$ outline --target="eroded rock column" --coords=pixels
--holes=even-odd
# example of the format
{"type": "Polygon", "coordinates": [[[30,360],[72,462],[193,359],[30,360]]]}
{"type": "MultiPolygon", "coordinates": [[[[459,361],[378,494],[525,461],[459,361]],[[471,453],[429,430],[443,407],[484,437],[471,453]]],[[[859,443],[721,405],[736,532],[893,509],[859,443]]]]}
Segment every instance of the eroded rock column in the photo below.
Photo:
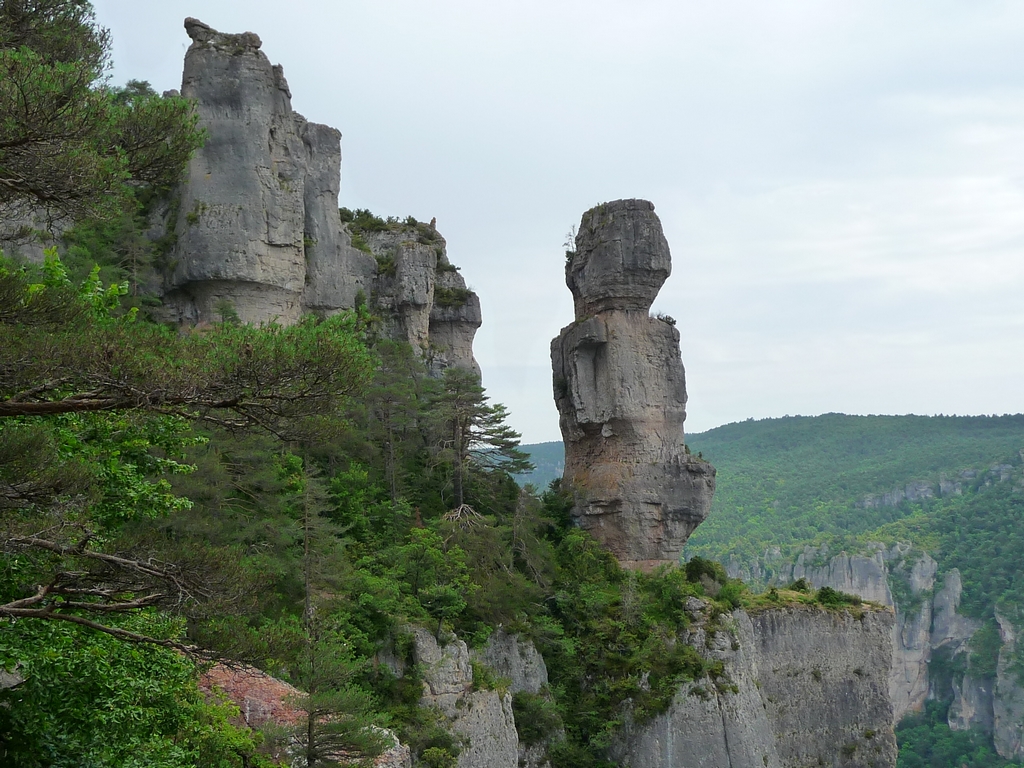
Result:
{"type": "Polygon", "coordinates": [[[647,569],[677,561],[687,537],[708,514],[715,485],[715,470],[710,464],[687,454],[684,444],[686,393],[678,330],[671,321],[649,317],[650,307],[671,270],[670,250],[652,203],[641,200],[619,200],[599,206],[583,214],[575,249],[566,265],[566,282],[573,294],[576,320],[552,342],[553,387],[566,454],[564,480],[575,496],[574,519],[607,547],[625,567],[647,569]]]}
{"type": "Polygon", "coordinates": [[[307,121],[291,109],[291,94],[281,67],[270,64],[256,33],[223,34],[190,17],[184,25],[193,42],[186,53],[181,94],[194,100],[199,123],[209,135],[189,163],[166,223],[176,240],[169,256],[165,301],[166,319],[187,322],[215,321],[229,308],[244,322],[296,322],[304,310],[328,313],[354,305],[358,292],[369,293],[376,266],[372,257],[352,247],[339,219],[337,199],[340,184],[341,134],[332,128],[307,121]]]}

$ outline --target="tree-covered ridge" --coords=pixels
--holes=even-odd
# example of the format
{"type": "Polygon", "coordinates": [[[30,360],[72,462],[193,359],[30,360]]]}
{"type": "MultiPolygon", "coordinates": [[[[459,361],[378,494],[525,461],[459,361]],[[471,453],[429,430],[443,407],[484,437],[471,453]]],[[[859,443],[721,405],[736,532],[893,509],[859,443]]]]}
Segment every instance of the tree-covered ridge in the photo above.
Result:
{"type": "Polygon", "coordinates": [[[690,449],[702,452],[718,469],[718,489],[712,514],[691,539],[693,551],[722,556],[727,553],[747,557],[762,555],[767,545],[798,546],[826,537],[860,535],[905,516],[899,505],[860,504],[868,497],[903,488],[908,483],[918,480],[937,487],[940,479],[958,481],[962,470],[983,470],[1012,458],[1024,445],[1024,415],[994,417],[856,416],[829,414],[817,417],[791,417],[731,424],[689,437],[690,449]]]}

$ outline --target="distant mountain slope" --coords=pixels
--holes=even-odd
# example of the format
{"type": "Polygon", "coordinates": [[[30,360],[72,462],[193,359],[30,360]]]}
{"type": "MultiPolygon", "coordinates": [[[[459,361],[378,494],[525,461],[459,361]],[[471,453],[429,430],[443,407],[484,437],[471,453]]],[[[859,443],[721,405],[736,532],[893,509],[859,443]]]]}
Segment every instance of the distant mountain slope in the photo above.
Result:
{"type": "Polygon", "coordinates": [[[520,485],[533,484],[538,491],[542,491],[547,488],[551,481],[562,476],[564,465],[564,449],[562,441],[554,441],[520,446],[521,450],[528,454],[535,467],[533,472],[515,476],[520,485]]]}
{"type": "MultiPolygon", "coordinates": [[[[688,435],[689,447],[709,459],[719,471],[718,489],[711,517],[692,537],[706,544],[723,539],[722,533],[739,521],[759,523],[767,519],[787,523],[782,529],[763,532],[773,541],[802,541],[822,533],[820,518],[808,527],[792,525],[791,515],[809,505],[824,504],[850,507],[870,494],[883,494],[914,481],[954,480],[959,472],[1001,461],[1024,448],[1024,415],[951,417],[905,416],[855,416],[830,414],[814,417],[790,417],[739,422],[688,435]]],[[[542,489],[563,471],[564,453],[561,441],[520,446],[534,460],[536,471],[519,479],[542,489]]],[[[825,526],[833,532],[855,532],[877,527],[891,514],[846,516],[825,526]]]]}
{"type": "MultiPolygon", "coordinates": [[[[869,541],[908,541],[929,552],[944,568],[959,567],[964,579],[964,610],[979,618],[990,618],[997,603],[1024,621],[1024,577],[1024,495],[1021,478],[1024,461],[1024,415],[984,416],[855,416],[828,414],[815,417],[790,417],[739,422],[687,436],[691,451],[703,453],[718,469],[718,485],[711,514],[687,542],[686,553],[739,564],[757,561],[770,548],[779,547],[782,558],[793,557],[809,545],[828,545],[824,551],[855,550],[869,541]]],[[[562,472],[562,445],[556,442],[522,447],[538,465],[530,480],[540,489],[562,472]]]]}
{"type": "MultiPolygon", "coordinates": [[[[891,589],[901,630],[894,646],[907,670],[915,670],[925,687],[916,694],[928,705],[917,715],[910,709],[898,731],[901,748],[898,768],[998,768],[1023,765],[1024,703],[1024,646],[1013,638],[1024,637],[1024,414],[988,417],[855,416],[829,414],[734,423],[687,437],[690,449],[710,460],[718,470],[718,485],[711,513],[686,544],[685,557],[698,555],[726,563],[732,573],[763,582],[791,578],[794,562],[843,581],[842,563],[879,561],[880,552],[905,554],[880,566],[881,590],[891,589]],[[946,638],[940,626],[940,588],[948,576],[963,586],[947,611],[961,626],[959,637],[946,638]],[[917,592],[906,574],[917,562],[930,562],[937,579],[917,592]]],[[[533,480],[540,488],[561,471],[561,443],[523,447],[538,458],[533,480]]]]}
{"type": "Polygon", "coordinates": [[[734,423],[689,437],[690,449],[701,452],[718,468],[718,488],[711,516],[694,534],[688,547],[712,556],[763,554],[766,545],[801,545],[819,538],[861,534],[905,517],[908,503],[941,495],[940,483],[950,492],[970,479],[962,475],[1005,462],[1020,462],[1019,450],[1024,449],[1024,415],[992,417],[860,416],[828,414],[816,417],[791,417],[734,423]]]}

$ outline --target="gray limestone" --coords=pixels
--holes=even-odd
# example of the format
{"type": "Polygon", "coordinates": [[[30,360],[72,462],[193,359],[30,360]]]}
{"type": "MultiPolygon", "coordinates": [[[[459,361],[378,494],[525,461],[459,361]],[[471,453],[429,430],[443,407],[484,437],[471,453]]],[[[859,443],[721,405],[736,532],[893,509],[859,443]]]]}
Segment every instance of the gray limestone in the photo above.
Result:
{"type": "Polygon", "coordinates": [[[453,639],[441,646],[432,633],[422,628],[412,629],[414,640],[414,660],[421,670],[423,685],[422,705],[434,707],[448,719],[452,732],[464,738],[464,744],[458,760],[458,768],[518,768],[518,736],[515,728],[510,692],[473,691],[473,675],[469,652],[464,641],[453,639]]]}
{"type": "Polygon", "coordinates": [[[364,238],[377,260],[382,266],[374,283],[373,303],[382,313],[390,336],[410,343],[415,352],[425,358],[436,375],[448,367],[459,367],[481,374],[473,353],[473,340],[482,320],[479,297],[467,289],[465,280],[447,258],[445,240],[432,225],[419,224],[413,225],[392,224],[386,231],[364,233],[364,238]]]}
{"type": "Polygon", "coordinates": [[[987,733],[992,733],[994,722],[993,681],[974,677],[968,671],[961,680],[954,678],[952,682],[954,697],[948,712],[948,724],[952,730],[966,730],[972,728],[979,729],[987,733]]]}
{"type": "Polygon", "coordinates": [[[997,611],[996,616],[999,626],[1002,644],[998,660],[993,707],[993,740],[1000,756],[1009,760],[1024,760],[1024,687],[1019,676],[1019,663],[1017,669],[1013,668],[1014,656],[1018,639],[1017,630],[1011,622],[997,611]]]}
{"type": "MultiPolygon", "coordinates": [[[[509,681],[509,689],[512,694],[523,692],[537,695],[550,696],[547,689],[548,673],[544,659],[530,640],[506,631],[499,627],[488,639],[487,643],[480,649],[470,652],[474,660],[484,664],[496,675],[509,681]]],[[[549,741],[545,740],[540,743],[528,746],[519,742],[518,763],[521,768],[540,768],[548,764],[545,758],[549,741]]],[[[552,738],[556,740],[564,737],[564,733],[557,733],[552,738]]]]}
{"type": "Polygon", "coordinates": [[[154,240],[170,228],[175,238],[164,287],[162,319],[193,324],[220,320],[228,310],[244,322],[294,324],[304,312],[328,315],[373,297],[390,334],[426,357],[435,373],[453,365],[480,373],[471,348],[481,318],[479,299],[447,259],[444,240],[432,225],[393,225],[383,232],[366,234],[372,254],[353,246],[351,233],[341,222],[338,209],[341,165],[341,134],[332,127],[310,122],[291,109],[291,94],[281,67],[270,64],[255,33],[223,34],[190,17],[184,24],[193,42],[186,54],[181,94],[195,101],[200,126],[207,131],[207,140],[191,160],[171,205],[162,210],[154,240]]]}
{"type": "Polygon", "coordinates": [[[464,278],[448,261],[443,251],[439,256],[438,272],[435,281],[435,299],[432,305],[429,320],[430,356],[431,367],[435,372],[447,367],[457,367],[473,371],[479,376],[481,372],[473,353],[473,342],[477,329],[483,324],[479,297],[476,293],[468,290],[464,278]]]}
{"type": "Polygon", "coordinates": [[[488,639],[487,643],[480,649],[471,652],[473,659],[485,664],[498,676],[509,680],[511,693],[525,692],[539,695],[548,683],[548,675],[545,662],[531,640],[507,632],[499,627],[488,639]]]}
{"type": "Polygon", "coordinates": [[[383,231],[364,234],[364,238],[377,260],[382,266],[374,282],[373,299],[374,305],[381,310],[391,336],[409,343],[417,353],[423,354],[429,343],[429,321],[433,298],[439,251],[444,245],[440,238],[437,244],[417,242],[415,229],[397,227],[383,231]]]}
{"type": "Polygon", "coordinates": [[[650,568],[661,563],[677,563],[684,541],[709,512],[715,481],[714,467],[688,454],[684,442],[686,396],[685,377],[679,349],[679,333],[671,322],[648,316],[649,308],[670,270],[670,253],[652,204],[641,200],[619,200],[596,207],[583,215],[574,251],[566,264],[566,281],[574,297],[576,320],[552,342],[553,387],[566,453],[564,480],[575,496],[574,519],[599,540],[627,567],[650,568]]]}
{"type": "Polygon", "coordinates": [[[867,611],[860,619],[850,614],[803,608],[782,608],[754,614],[735,611],[720,630],[708,637],[702,629],[694,632],[690,642],[725,663],[727,679],[717,685],[708,680],[683,684],[667,712],[637,727],[627,725],[612,749],[612,758],[631,768],[765,768],[805,766],[894,766],[896,750],[887,685],[892,617],[888,610],[867,611]]]}
{"type": "Polygon", "coordinates": [[[962,592],[962,579],[958,569],[954,568],[944,574],[943,587],[935,593],[933,600],[933,615],[931,637],[932,648],[948,646],[954,653],[964,647],[971,637],[981,626],[980,622],[963,616],[958,613],[962,592]]]}
{"type": "Polygon", "coordinates": [[[368,293],[376,265],[370,256],[352,248],[337,215],[337,198],[340,181],[340,134],[335,129],[309,122],[291,110],[291,95],[281,67],[270,64],[255,33],[223,34],[192,18],[184,23],[193,42],[186,54],[181,94],[195,101],[200,126],[207,130],[207,140],[190,161],[177,195],[176,210],[168,222],[177,238],[172,254],[164,304],[168,318],[191,323],[218,320],[218,307],[230,305],[242,321],[295,323],[303,311],[329,312],[353,306],[359,290],[368,293]]]}
{"type": "Polygon", "coordinates": [[[576,240],[576,251],[566,266],[566,281],[573,294],[576,319],[608,310],[621,310],[647,312],[671,271],[671,260],[669,248],[653,205],[646,200],[617,200],[597,206],[584,214],[576,240]]]}
{"type": "MultiPolygon", "coordinates": [[[[975,729],[991,734],[999,755],[1007,759],[1020,759],[1024,754],[1024,687],[1011,668],[1017,632],[1012,623],[998,615],[1002,642],[995,680],[979,677],[970,671],[952,678],[952,690],[937,690],[929,674],[929,664],[935,651],[968,660],[971,640],[983,623],[958,613],[963,589],[961,574],[955,567],[943,574],[937,590],[938,563],[926,553],[912,551],[908,544],[872,545],[863,554],[842,553],[829,557],[827,549],[808,548],[792,562],[786,562],[779,551],[769,551],[755,563],[729,562],[729,574],[766,583],[785,584],[803,576],[814,587],[828,586],[894,607],[897,616],[892,629],[893,662],[889,679],[889,694],[897,721],[909,712],[920,711],[928,698],[944,698],[952,694],[948,723],[953,730],[975,729]],[[907,606],[895,603],[888,585],[893,576],[906,580],[913,598],[907,606]]],[[[998,482],[1005,482],[1001,465],[990,470],[998,482]]],[[[970,470],[959,474],[967,478],[970,470]]]]}

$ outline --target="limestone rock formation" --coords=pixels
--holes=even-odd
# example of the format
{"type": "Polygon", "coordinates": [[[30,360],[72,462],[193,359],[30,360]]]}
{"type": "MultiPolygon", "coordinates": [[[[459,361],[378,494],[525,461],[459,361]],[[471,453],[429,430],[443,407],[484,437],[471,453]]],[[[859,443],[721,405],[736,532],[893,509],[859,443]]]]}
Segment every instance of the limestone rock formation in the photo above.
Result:
{"type": "Polygon", "coordinates": [[[471,652],[473,659],[486,665],[499,677],[509,680],[511,693],[523,692],[538,694],[548,685],[548,672],[543,658],[537,650],[532,641],[507,632],[500,628],[489,637],[487,642],[481,649],[471,652]]]}
{"type": "Polygon", "coordinates": [[[168,225],[176,237],[165,299],[170,319],[189,322],[214,320],[227,305],[245,322],[295,322],[304,310],[329,311],[354,305],[357,292],[369,293],[376,266],[372,257],[352,247],[338,216],[337,198],[340,181],[340,133],[331,127],[310,123],[291,109],[291,95],[281,67],[272,65],[260,49],[261,41],[255,33],[223,34],[190,17],[184,25],[193,42],[185,56],[181,95],[195,100],[200,125],[208,131],[207,141],[191,160],[168,225]]]}
{"type": "Polygon", "coordinates": [[[627,567],[649,568],[662,563],[676,563],[687,537],[708,514],[715,484],[714,467],[688,454],[684,444],[686,389],[675,322],[648,316],[650,306],[670,272],[670,252],[652,203],[641,200],[619,200],[599,206],[583,214],[574,252],[567,257],[566,280],[574,298],[576,320],[551,343],[554,391],[566,453],[564,479],[575,496],[573,516],[581,527],[591,532],[627,567]]]}
{"type": "Polygon", "coordinates": [[[912,549],[908,544],[874,544],[868,545],[868,552],[855,554],[843,553],[829,556],[828,550],[808,547],[791,562],[783,559],[777,548],[756,561],[742,564],[734,559],[727,563],[728,574],[762,586],[787,584],[802,577],[814,588],[827,586],[890,606],[896,613],[892,634],[893,662],[889,678],[889,692],[896,720],[911,712],[920,711],[928,699],[951,699],[947,722],[953,730],[977,729],[991,735],[999,755],[1006,759],[1019,759],[1024,753],[1024,687],[1010,668],[1016,642],[1014,625],[1004,619],[999,622],[1001,643],[996,678],[979,676],[971,671],[971,640],[984,623],[959,613],[963,587],[960,570],[953,568],[939,575],[937,563],[929,554],[912,549]],[[928,674],[933,658],[955,659],[953,679],[928,674]],[[902,580],[910,590],[902,605],[894,596],[890,584],[895,580],[902,580]]]}
{"type": "Polygon", "coordinates": [[[467,288],[464,278],[447,258],[446,241],[432,225],[418,224],[391,224],[387,229],[363,235],[379,266],[378,274],[373,284],[373,303],[381,311],[393,337],[408,342],[414,350],[425,355],[435,374],[447,367],[459,367],[481,374],[473,353],[473,340],[482,320],[479,297],[467,288]]]}
{"type": "Polygon", "coordinates": [[[785,768],[792,766],[894,766],[897,752],[885,677],[890,663],[891,610],[870,610],[861,616],[803,607],[788,607],[751,614],[738,610],[727,618],[726,625],[711,633],[705,617],[694,622],[689,643],[725,664],[725,677],[713,686],[704,680],[682,685],[667,712],[639,726],[627,726],[612,748],[612,758],[631,768],[785,768]]]}
{"type": "Polygon", "coordinates": [[[341,163],[340,132],[328,126],[309,122],[291,109],[291,94],[280,65],[272,65],[261,49],[261,39],[253,33],[223,34],[190,17],[184,25],[193,42],[186,54],[181,94],[195,101],[200,126],[207,130],[207,140],[190,162],[172,203],[159,212],[163,228],[153,239],[168,231],[174,238],[160,316],[167,321],[194,323],[217,321],[230,311],[244,322],[295,323],[304,312],[327,314],[356,306],[361,297],[373,298],[391,333],[427,356],[435,373],[453,365],[480,373],[471,348],[481,317],[479,298],[466,288],[464,279],[447,259],[445,242],[432,224],[394,225],[366,236],[370,252],[353,246],[351,231],[341,223],[338,206],[341,163]]]}
{"type": "Polygon", "coordinates": [[[416,627],[413,631],[414,645],[414,660],[421,671],[423,682],[423,693],[421,704],[436,708],[448,719],[452,732],[463,737],[466,741],[458,758],[458,768],[518,768],[518,737],[515,727],[510,693],[501,694],[495,691],[473,691],[473,673],[468,649],[463,641],[456,639],[441,646],[430,632],[416,627]]]}
{"type": "MultiPolygon", "coordinates": [[[[544,659],[530,640],[507,632],[499,627],[488,639],[487,643],[480,649],[471,651],[472,660],[487,666],[497,677],[510,681],[509,689],[512,694],[523,692],[548,697],[548,672],[544,659]]],[[[548,748],[551,744],[564,738],[564,732],[560,728],[547,738],[533,744],[518,742],[518,768],[542,768],[550,765],[546,757],[548,748]]]]}
{"type": "Polygon", "coordinates": [[[1017,655],[1018,632],[1012,622],[1000,614],[997,609],[996,616],[999,627],[1002,644],[998,659],[993,706],[993,740],[999,754],[1009,760],[1024,760],[1024,688],[1021,684],[1017,655]]]}

